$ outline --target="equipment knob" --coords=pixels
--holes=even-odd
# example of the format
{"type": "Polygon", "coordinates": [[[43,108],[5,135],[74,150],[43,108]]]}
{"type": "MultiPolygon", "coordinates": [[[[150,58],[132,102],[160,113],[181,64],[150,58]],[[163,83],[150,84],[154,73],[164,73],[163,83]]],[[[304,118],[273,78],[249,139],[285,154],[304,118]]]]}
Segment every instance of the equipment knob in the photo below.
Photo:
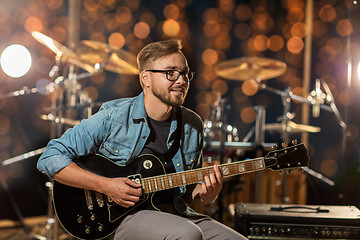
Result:
{"type": "Polygon", "coordinates": [[[77,221],[80,225],[83,221],[83,217],[80,215],[78,215],[77,217],[77,221]]]}
{"type": "Polygon", "coordinates": [[[86,234],[90,234],[91,232],[91,228],[88,226],[85,227],[85,232],[86,234]]]}
{"type": "Polygon", "coordinates": [[[104,229],[104,225],[100,223],[98,225],[98,231],[102,232],[104,229]]]}

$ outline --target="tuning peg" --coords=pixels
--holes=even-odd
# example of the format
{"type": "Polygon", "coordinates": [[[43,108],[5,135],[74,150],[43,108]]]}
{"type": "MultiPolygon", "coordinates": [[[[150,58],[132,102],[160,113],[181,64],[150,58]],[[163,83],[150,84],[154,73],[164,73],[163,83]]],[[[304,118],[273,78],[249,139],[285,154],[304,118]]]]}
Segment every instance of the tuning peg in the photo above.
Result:
{"type": "Polygon", "coordinates": [[[295,145],[299,144],[298,143],[298,141],[299,140],[296,139],[292,140],[292,144],[295,145]]]}
{"type": "Polygon", "coordinates": [[[287,169],[287,174],[291,174],[293,171],[293,169],[287,169]]]}
{"type": "Polygon", "coordinates": [[[284,175],[284,171],[283,170],[279,170],[279,175],[284,175]]]}
{"type": "Polygon", "coordinates": [[[280,145],[284,148],[285,148],[289,145],[288,144],[284,142],[280,145]]]}
{"type": "Polygon", "coordinates": [[[304,171],[304,169],[300,167],[298,169],[297,167],[297,171],[300,173],[303,173],[304,171]]]}

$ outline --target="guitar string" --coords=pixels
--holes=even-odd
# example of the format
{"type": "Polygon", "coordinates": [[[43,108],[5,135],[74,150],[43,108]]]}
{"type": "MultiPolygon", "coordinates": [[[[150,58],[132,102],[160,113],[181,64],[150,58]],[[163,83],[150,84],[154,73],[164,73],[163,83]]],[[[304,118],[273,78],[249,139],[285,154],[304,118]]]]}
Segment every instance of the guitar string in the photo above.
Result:
{"type": "MultiPolygon", "coordinates": [[[[195,169],[183,172],[180,172],[155,176],[143,179],[144,185],[144,189],[145,193],[155,192],[161,190],[171,189],[172,188],[202,181],[205,175],[208,175],[213,172],[213,167],[212,166],[199,169],[195,169]],[[199,180],[199,176],[201,176],[201,180],[199,180]],[[165,184],[165,188],[161,187],[165,184]]],[[[232,175],[242,173],[255,171],[260,170],[265,168],[263,161],[263,157],[254,159],[242,161],[240,162],[223,164],[219,167],[223,175],[225,168],[230,173],[225,176],[232,175]],[[254,165],[256,164],[260,165],[257,167],[254,165]],[[241,172],[239,166],[241,165],[241,172]]]]}

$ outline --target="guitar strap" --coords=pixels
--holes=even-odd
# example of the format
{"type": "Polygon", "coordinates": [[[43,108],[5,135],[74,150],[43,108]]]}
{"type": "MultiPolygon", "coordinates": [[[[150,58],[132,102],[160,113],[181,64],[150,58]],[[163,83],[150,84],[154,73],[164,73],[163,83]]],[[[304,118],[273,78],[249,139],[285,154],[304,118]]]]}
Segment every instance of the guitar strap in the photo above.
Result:
{"type": "Polygon", "coordinates": [[[181,135],[182,122],[181,107],[176,109],[175,110],[175,114],[177,121],[177,128],[175,131],[175,138],[171,146],[163,155],[159,156],[159,158],[167,169],[175,170],[174,166],[172,162],[172,159],[176,153],[179,147],[181,135]]]}

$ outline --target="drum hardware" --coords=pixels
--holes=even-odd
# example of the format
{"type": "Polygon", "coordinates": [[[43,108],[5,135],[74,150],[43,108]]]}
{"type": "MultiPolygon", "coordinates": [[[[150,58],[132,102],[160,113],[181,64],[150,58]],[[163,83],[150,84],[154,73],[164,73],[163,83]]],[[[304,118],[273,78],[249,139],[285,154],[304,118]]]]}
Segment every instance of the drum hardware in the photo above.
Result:
{"type": "MultiPolygon", "coordinates": [[[[316,89],[306,98],[296,95],[289,89],[282,91],[269,87],[261,81],[279,76],[286,71],[286,64],[279,61],[264,58],[250,57],[245,57],[231,60],[220,63],[216,66],[215,71],[218,76],[231,80],[244,81],[248,80],[256,82],[261,90],[267,90],[281,96],[284,109],[281,119],[281,123],[267,124],[260,124],[263,120],[260,118],[256,120],[256,129],[252,128],[245,137],[243,141],[247,142],[257,129],[256,138],[256,142],[262,142],[263,138],[262,138],[265,131],[276,131],[281,133],[282,141],[287,143],[289,140],[289,134],[303,132],[311,132],[315,133],[320,131],[320,127],[308,126],[310,125],[297,124],[292,121],[294,114],[290,113],[290,104],[292,99],[300,102],[309,104],[314,106],[313,111],[315,117],[317,112],[321,109],[329,111],[337,112],[335,108],[324,104],[323,100],[328,98],[320,91],[320,87],[317,80],[316,89]]],[[[282,202],[285,203],[289,200],[286,195],[286,182],[287,178],[284,174],[282,183],[283,191],[282,202]]],[[[337,117],[341,126],[343,123],[342,119],[337,117]]],[[[312,170],[307,172],[310,174],[312,170]]],[[[258,113],[258,118],[260,113],[258,113]]]]}
{"type": "Polygon", "coordinates": [[[244,57],[225,61],[220,63],[215,66],[215,73],[219,76],[231,80],[244,81],[253,79],[257,81],[274,78],[280,76],[286,71],[287,67],[286,63],[279,61],[271,59],[258,57],[244,57]]]}
{"type": "MultiPolygon", "coordinates": [[[[292,99],[298,101],[302,103],[306,103],[313,106],[316,104],[318,105],[314,108],[323,109],[327,111],[331,111],[336,112],[336,106],[331,106],[325,105],[325,101],[314,100],[313,98],[319,96],[324,99],[331,99],[331,97],[325,96],[317,89],[314,90],[312,94],[309,94],[308,98],[304,98],[300,96],[295,95],[289,88],[284,91],[282,91],[266,86],[266,84],[258,82],[260,89],[264,89],[277,94],[281,96],[284,109],[281,123],[267,124],[265,126],[265,130],[272,131],[276,131],[281,133],[283,142],[289,142],[289,135],[292,133],[301,133],[305,132],[310,133],[315,133],[320,132],[321,129],[318,127],[294,123],[292,120],[294,118],[294,114],[290,113],[290,105],[292,99]],[[314,92],[318,94],[317,96],[314,92]]],[[[302,168],[305,172],[332,186],[336,185],[334,182],[309,168],[302,168]]],[[[287,203],[289,200],[286,194],[287,176],[286,172],[283,176],[282,185],[282,203],[287,203]]],[[[327,87],[326,90],[328,90],[327,94],[332,97],[330,90],[326,84],[327,87]]],[[[340,115],[338,119],[341,126],[343,122],[340,115]]],[[[317,109],[312,111],[315,113],[315,118],[317,115],[317,109]]],[[[317,88],[319,87],[317,82],[317,88]]]]}
{"type": "MultiPolygon", "coordinates": [[[[26,224],[24,220],[24,218],[17,204],[10,191],[9,190],[8,184],[6,182],[3,178],[0,178],[1,185],[3,189],[6,193],[12,206],[19,221],[24,230],[25,234],[30,238],[28,239],[43,239],[43,237],[36,234],[31,234],[31,232],[29,228],[26,224]]],[[[45,147],[14,157],[6,160],[5,160],[1,163],[4,167],[11,164],[40,154],[44,152],[45,151],[45,147]]]]}
{"type": "Polygon", "coordinates": [[[44,147],[39,149],[31,151],[27,153],[14,157],[3,161],[2,164],[4,166],[6,166],[13,163],[27,159],[31,157],[36,156],[42,154],[45,150],[46,147],[44,147]]]}
{"type": "Polygon", "coordinates": [[[80,120],[75,120],[67,118],[57,117],[50,113],[50,114],[45,115],[41,115],[41,119],[46,120],[52,121],[59,124],[65,124],[69,126],[74,126],[80,124],[80,120]]]}
{"type": "Polygon", "coordinates": [[[311,133],[316,133],[321,131],[321,129],[320,127],[310,126],[311,125],[298,124],[292,121],[286,121],[283,123],[278,123],[266,124],[265,126],[265,130],[270,131],[274,131],[282,133],[282,132],[293,133],[300,133],[304,132],[311,133]]]}
{"type": "Polygon", "coordinates": [[[75,106],[68,106],[50,107],[44,108],[44,111],[50,112],[58,110],[75,109],[81,109],[91,107],[99,107],[104,103],[100,102],[90,102],[88,103],[76,103],[75,106]]]}
{"type": "MultiPolygon", "coordinates": [[[[33,32],[32,34],[34,38],[54,52],[56,54],[55,59],[55,64],[49,72],[49,77],[54,80],[51,84],[62,87],[61,95],[56,99],[52,99],[50,109],[44,109],[50,111],[50,113],[46,115],[42,115],[41,118],[45,120],[50,120],[52,124],[50,138],[52,139],[61,135],[64,131],[66,125],[73,126],[79,123],[81,121],[75,119],[88,117],[92,114],[91,107],[98,105],[92,102],[92,100],[86,92],[82,91],[82,88],[78,81],[79,80],[93,76],[93,75],[101,72],[105,66],[101,63],[92,63],[80,58],[81,54],[71,50],[54,40],[38,32],[33,32]],[[64,62],[70,63],[67,77],[59,76],[60,64],[64,62]],[[75,71],[76,66],[87,71],[79,75],[75,71]]],[[[44,239],[58,239],[58,223],[54,216],[51,200],[52,196],[51,191],[51,186],[47,186],[49,189],[49,198],[48,219],[45,228],[46,231],[45,236],[38,236],[44,239]]]]}
{"type": "Polygon", "coordinates": [[[0,100],[3,99],[11,97],[24,96],[22,95],[37,93],[39,89],[37,88],[29,88],[26,86],[25,85],[22,89],[7,93],[0,95],[0,100]]]}
{"type": "Polygon", "coordinates": [[[138,72],[136,56],[131,53],[126,51],[122,49],[117,49],[108,44],[102,42],[94,41],[84,40],[80,42],[86,46],[96,51],[89,54],[89,50],[85,48],[85,54],[80,54],[80,59],[84,60],[93,64],[99,63],[103,63],[106,70],[117,73],[122,74],[132,75],[136,75],[140,72],[138,72]]]}
{"type": "Polygon", "coordinates": [[[347,131],[347,126],[342,117],[335,103],[335,100],[330,89],[328,85],[324,80],[320,80],[321,85],[323,86],[326,93],[326,97],[325,98],[329,104],[331,109],[335,116],[341,128],[345,129],[344,133],[347,134],[346,129],[347,131]]]}
{"type": "Polygon", "coordinates": [[[7,196],[18,219],[24,231],[27,236],[30,236],[30,230],[28,226],[26,224],[24,220],[24,218],[18,206],[9,189],[8,185],[5,180],[1,178],[0,180],[1,186],[6,194],[7,194],[7,196]]]}
{"type": "MultiPolygon", "coordinates": [[[[94,66],[86,62],[79,58],[77,54],[71,50],[55,40],[39,32],[33,30],[32,35],[38,42],[39,42],[48,48],[55,53],[58,59],[55,61],[57,62],[61,60],[62,62],[66,62],[70,63],[87,71],[94,74],[95,70],[94,66]]],[[[51,70],[49,74],[54,75],[51,70]]],[[[56,71],[56,67],[55,67],[53,71],[56,71]]]]}

